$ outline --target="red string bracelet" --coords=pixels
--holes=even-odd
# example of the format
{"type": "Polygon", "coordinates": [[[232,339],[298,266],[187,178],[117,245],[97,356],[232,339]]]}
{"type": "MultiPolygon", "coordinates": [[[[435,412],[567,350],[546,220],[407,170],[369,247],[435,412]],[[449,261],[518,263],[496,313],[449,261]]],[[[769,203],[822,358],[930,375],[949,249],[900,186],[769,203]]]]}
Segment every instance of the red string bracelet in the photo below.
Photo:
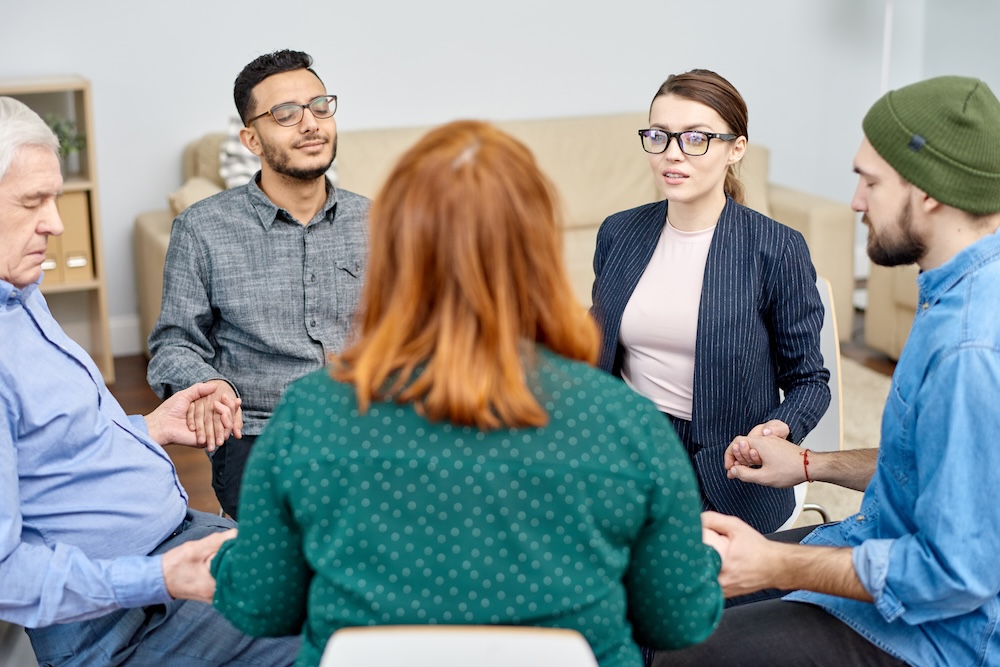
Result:
{"type": "Polygon", "coordinates": [[[804,460],[803,465],[805,476],[805,481],[811,483],[813,480],[810,479],[808,471],[808,455],[810,450],[807,448],[801,452],[804,460]]]}

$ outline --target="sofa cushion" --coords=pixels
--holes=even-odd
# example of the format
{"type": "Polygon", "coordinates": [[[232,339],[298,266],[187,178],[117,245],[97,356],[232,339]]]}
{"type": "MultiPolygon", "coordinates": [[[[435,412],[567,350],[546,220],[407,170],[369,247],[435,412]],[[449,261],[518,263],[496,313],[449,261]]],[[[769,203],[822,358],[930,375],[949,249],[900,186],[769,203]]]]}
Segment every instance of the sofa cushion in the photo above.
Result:
{"type": "Polygon", "coordinates": [[[227,189],[246,184],[250,179],[260,168],[260,158],[254,154],[242,144],[239,135],[244,123],[237,117],[232,117],[229,121],[225,138],[221,143],[219,149],[219,174],[227,189]]]}
{"type": "Polygon", "coordinates": [[[658,191],[637,131],[648,125],[646,113],[622,114],[501,122],[497,125],[523,142],[532,150],[541,169],[552,181],[560,196],[567,228],[597,227],[607,216],[659,199],[658,191]]]}
{"type": "Polygon", "coordinates": [[[192,204],[222,191],[218,184],[201,177],[193,177],[184,183],[179,189],[167,196],[172,215],[176,216],[192,204]]]}
{"type": "Polygon", "coordinates": [[[761,145],[748,143],[747,149],[739,165],[737,172],[745,190],[746,206],[771,218],[772,214],[769,203],[769,196],[767,183],[769,170],[769,150],[761,145]]]}

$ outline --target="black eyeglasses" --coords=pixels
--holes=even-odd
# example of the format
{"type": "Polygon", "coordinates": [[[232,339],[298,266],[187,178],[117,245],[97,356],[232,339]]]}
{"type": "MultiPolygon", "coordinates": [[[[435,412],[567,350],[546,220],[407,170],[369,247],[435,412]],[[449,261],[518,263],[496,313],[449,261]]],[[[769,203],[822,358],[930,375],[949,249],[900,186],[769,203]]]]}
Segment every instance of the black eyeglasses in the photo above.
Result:
{"type": "Polygon", "coordinates": [[[323,95],[315,98],[306,104],[285,103],[277,105],[265,112],[246,121],[247,126],[256,120],[270,114],[278,125],[289,127],[296,125],[301,122],[305,108],[309,108],[315,119],[325,119],[333,116],[337,108],[337,95],[323,95]]]}
{"type": "Polygon", "coordinates": [[[676,132],[669,132],[657,129],[643,129],[638,131],[644,149],[647,153],[658,154],[666,151],[672,138],[677,138],[680,150],[685,154],[691,156],[700,156],[707,153],[711,139],[719,139],[725,141],[735,140],[740,135],[696,131],[676,132]]]}

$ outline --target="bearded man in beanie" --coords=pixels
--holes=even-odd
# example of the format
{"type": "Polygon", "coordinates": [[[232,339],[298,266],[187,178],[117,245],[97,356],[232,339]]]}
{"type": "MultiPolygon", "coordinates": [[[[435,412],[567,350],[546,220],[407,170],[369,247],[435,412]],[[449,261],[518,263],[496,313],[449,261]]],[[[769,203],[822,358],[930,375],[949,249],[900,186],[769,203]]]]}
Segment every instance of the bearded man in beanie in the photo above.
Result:
{"type": "Polygon", "coordinates": [[[732,479],[778,487],[819,480],[865,491],[859,514],[815,529],[796,545],[804,530],[764,537],[736,518],[712,513],[703,514],[705,538],[724,558],[720,579],[727,597],[740,596],[709,640],[686,651],[656,653],[654,665],[1000,665],[1000,569],[992,560],[1000,551],[1000,513],[995,478],[1000,466],[1000,448],[990,444],[1000,431],[1000,245],[1000,101],[981,80],[942,76],[892,91],[876,102],[863,120],[864,139],[853,164],[860,180],[851,204],[869,228],[868,253],[873,262],[888,266],[916,263],[920,267],[918,308],[912,330],[896,367],[883,416],[880,449],[825,453],[809,452],[776,437],[738,437],[726,450],[726,466],[732,479]]]}

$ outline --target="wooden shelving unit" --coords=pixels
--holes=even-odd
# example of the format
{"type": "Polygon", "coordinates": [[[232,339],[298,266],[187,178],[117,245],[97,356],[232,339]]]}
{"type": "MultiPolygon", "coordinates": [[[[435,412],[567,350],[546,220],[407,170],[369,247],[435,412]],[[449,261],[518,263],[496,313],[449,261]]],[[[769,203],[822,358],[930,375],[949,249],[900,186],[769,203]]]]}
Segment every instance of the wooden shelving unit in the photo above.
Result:
{"type": "Polygon", "coordinates": [[[93,116],[89,81],[79,76],[15,79],[0,79],[0,95],[13,97],[23,102],[44,117],[48,114],[55,114],[74,121],[78,130],[84,137],[84,145],[79,154],[79,170],[75,173],[64,173],[64,192],[58,203],[66,230],[62,236],[50,238],[50,250],[41,289],[54,316],[67,333],[91,355],[109,385],[114,382],[114,368],[110,342],[105,275],[100,226],[93,116]]]}

